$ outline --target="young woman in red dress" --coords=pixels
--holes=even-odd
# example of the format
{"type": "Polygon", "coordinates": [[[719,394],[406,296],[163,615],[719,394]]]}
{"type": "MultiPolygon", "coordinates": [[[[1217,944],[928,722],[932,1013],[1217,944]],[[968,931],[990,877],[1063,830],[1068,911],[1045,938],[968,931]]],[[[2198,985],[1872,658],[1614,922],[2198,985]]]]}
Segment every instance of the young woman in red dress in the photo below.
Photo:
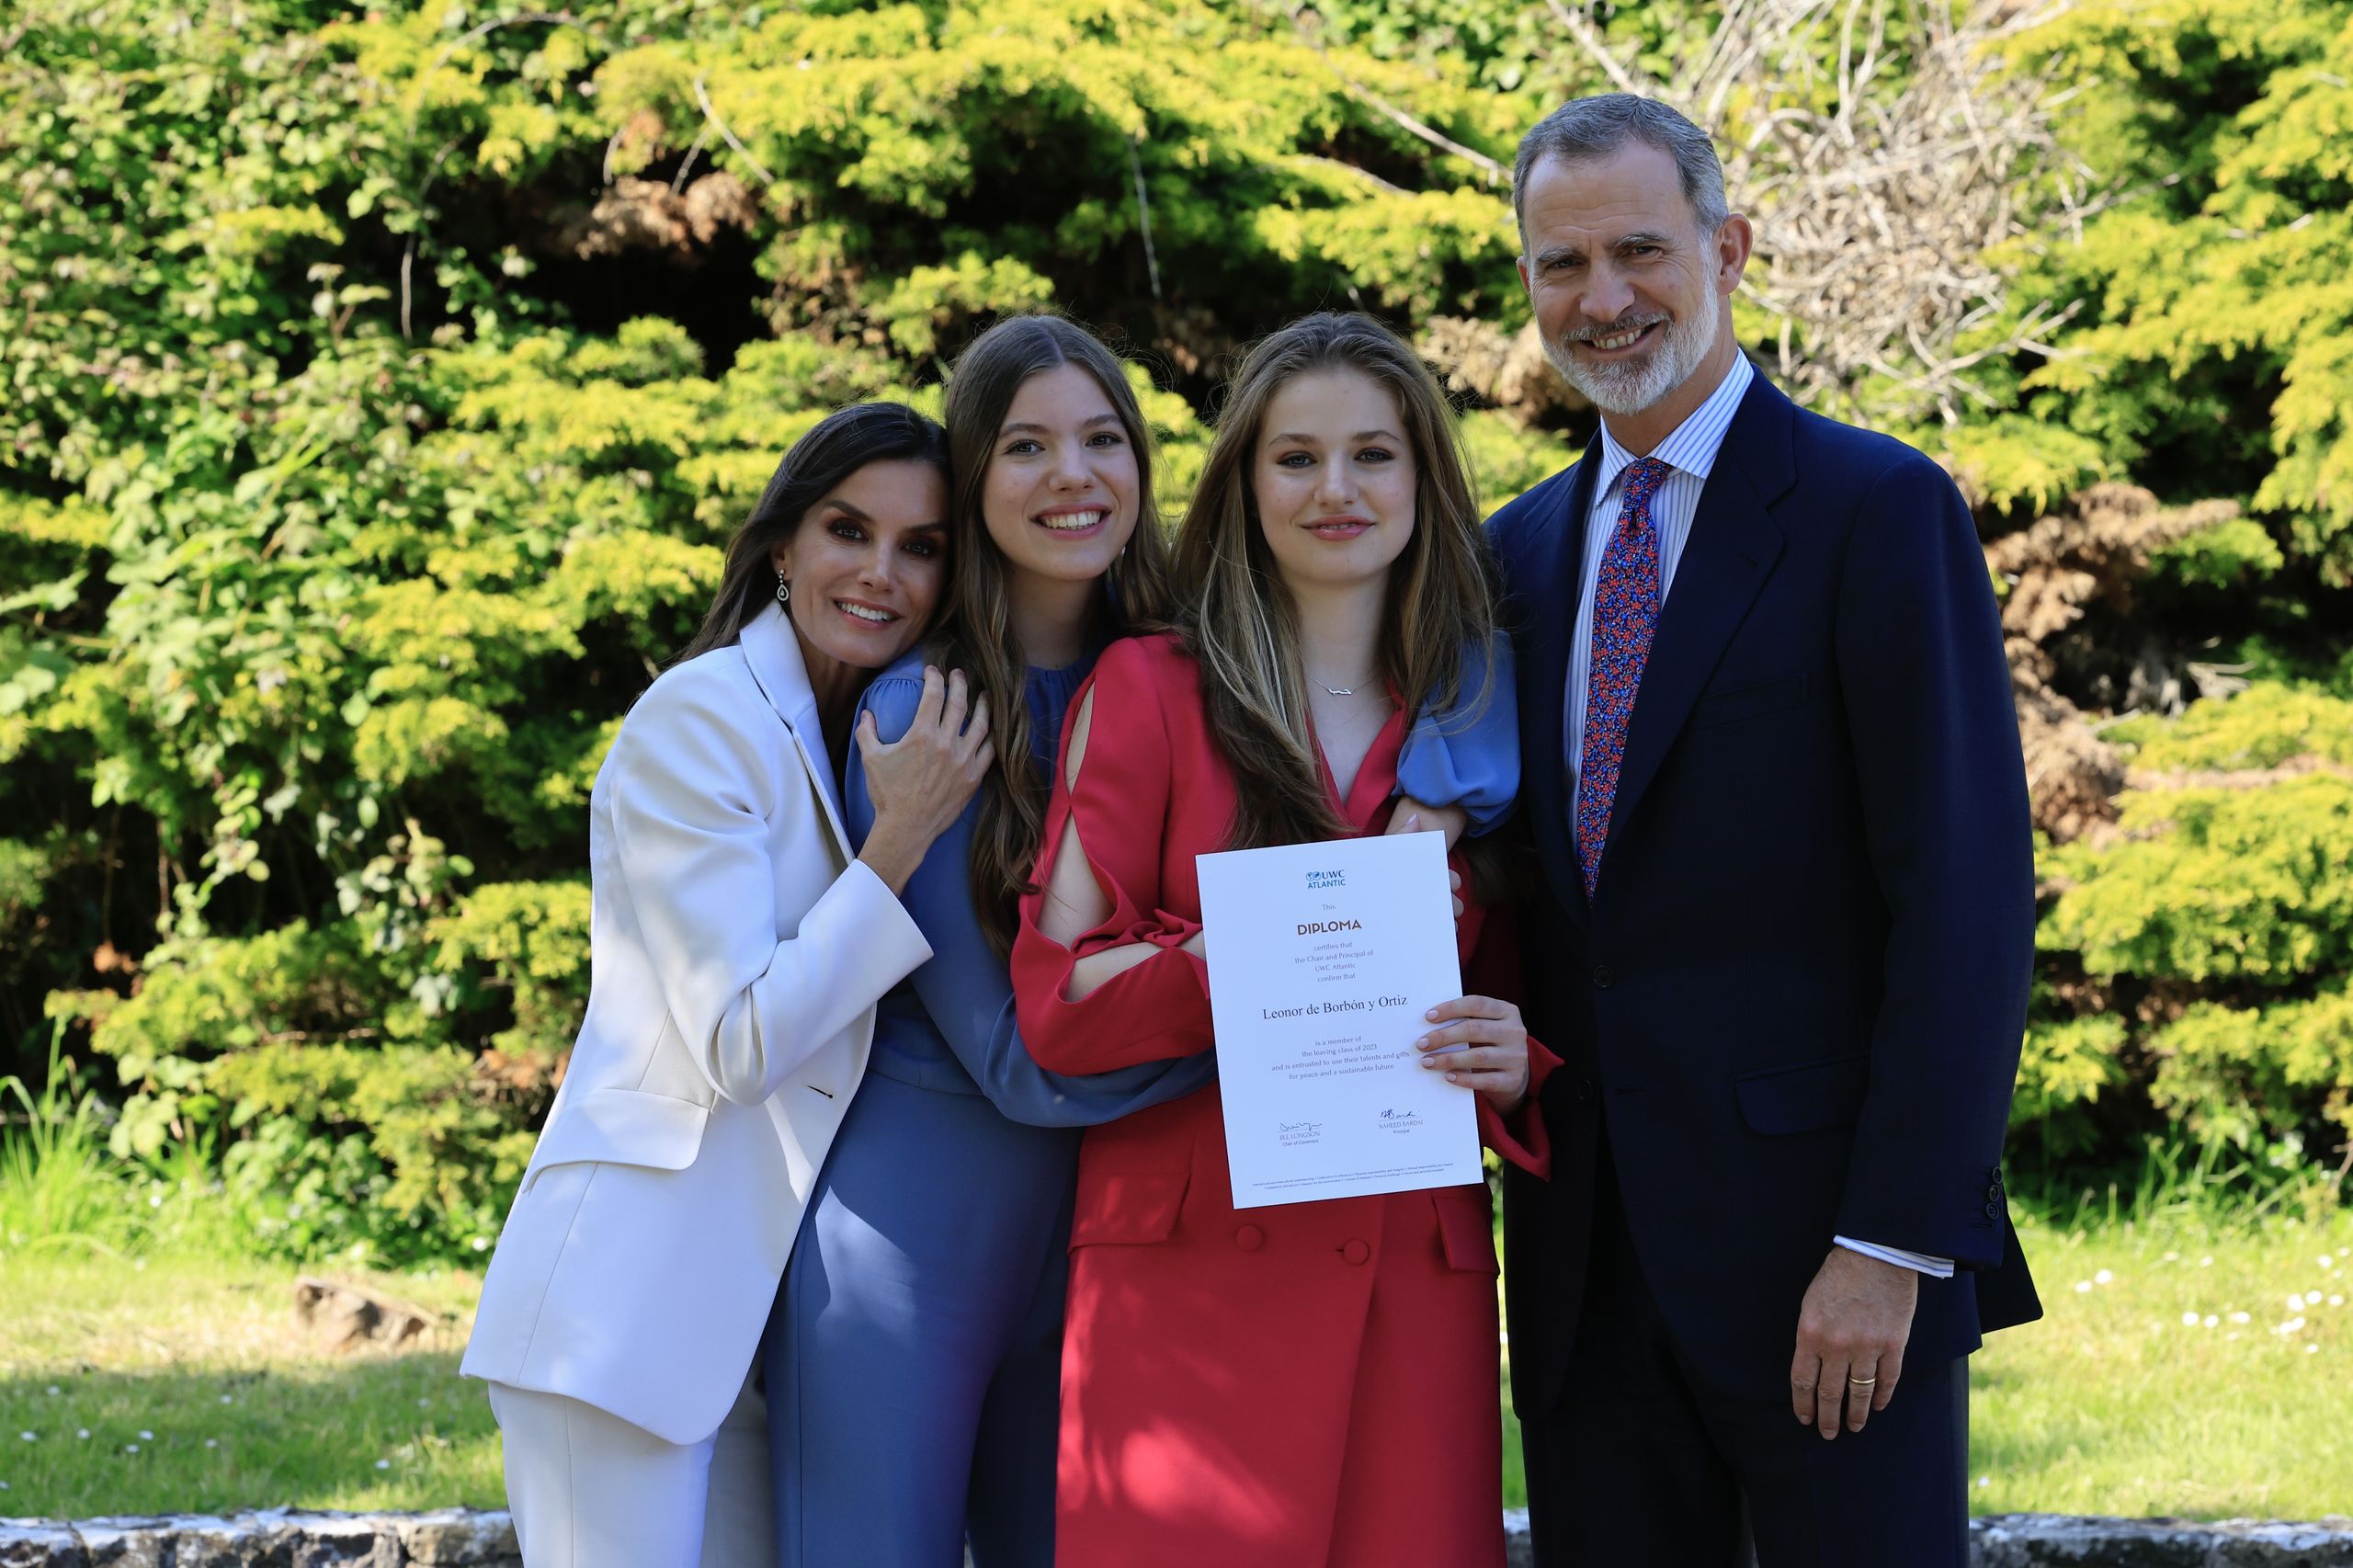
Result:
{"type": "MultiPolygon", "coordinates": [[[[1325,315],[1302,320],[1258,345],[1242,367],[1176,547],[1180,627],[1111,644],[1076,700],[1048,812],[1036,892],[1024,898],[1012,964],[1020,1029],[1041,1066],[1078,1074],[1210,1050],[1212,1037],[1194,856],[1208,851],[1387,832],[1397,758],[1413,711],[1456,701],[1466,639],[1492,635],[1491,571],[1444,395],[1409,347],[1367,317],[1325,315]]],[[[1056,1562],[1070,1567],[1497,1568],[1502,1562],[1495,1258],[1483,1186],[1234,1210],[1217,1091],[1216,1085],[1089,1131],[1081,1150],[1063,1371],[1056,1562]]],[[[1530,1083],[1553,1063],[1508,1003],[1469,995],[1431,1013],[1421,1063],[1476,1096],[1483,1137],[1506,1158],[1541,1175],[1547,1155],[1530,1083]]],[[[1473,906],[1458,922],[1466,961],[1483,924],[1473,906]]]]}

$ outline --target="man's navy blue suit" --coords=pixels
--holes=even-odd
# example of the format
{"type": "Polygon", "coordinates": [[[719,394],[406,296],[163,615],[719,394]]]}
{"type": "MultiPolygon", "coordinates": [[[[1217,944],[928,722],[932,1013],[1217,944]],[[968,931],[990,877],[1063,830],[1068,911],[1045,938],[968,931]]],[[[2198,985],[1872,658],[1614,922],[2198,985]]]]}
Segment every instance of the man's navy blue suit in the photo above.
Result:
{"type": "MultiPolygon", "coordinates": [[[[1995,597],[1970,515],[1948,476],[1906,445],[1801,411],[1758,374],[1745,395],[1706,484],[1640,681],[1594,899],[1582,891],[1563,744],[1564,698],[1595,462],[1580,462],[1511,502],[1491,519],[1519,673],[1524,797],[1545,886],[1525,920],[1529,1027],[1565,1059],[1545,1089],[1555,1169],[1550,1184],[1506,1175],[1506,1234],[1514,1404],[1532,1428],[1580,1395],[1569,1378],[1599,1202],[1610,1234],[1631,1241],[1665,1348],[1699,1408],[1731,1421],[1777,1419],[1813,1444],[1790,1411],[1789,1379],[1802,1300],[1838,1235],[1956,1260],[1954,1278],[1922,1278],[1904,1378],[1951,1377],[1984,1332],[2040,1315],[2006,1210],[1999,1165],[2029,983],[2035,910],[2027,790],[1995,597]]],[[[1918,1476],[1923,1509],[1958,1506],[1958,1465],[1918,1476]]],[[[1889,1412],[1837,1446],[1898,1442],[1904,1385],[1889,1412]]],[[[1895,1554],[1824,1555],[1819,1561],[1930,1561],[1895,1554]]],[[[1902,1519],[1901,1501],[1880,1497],[1868,1513],[1902,1519]]]]}

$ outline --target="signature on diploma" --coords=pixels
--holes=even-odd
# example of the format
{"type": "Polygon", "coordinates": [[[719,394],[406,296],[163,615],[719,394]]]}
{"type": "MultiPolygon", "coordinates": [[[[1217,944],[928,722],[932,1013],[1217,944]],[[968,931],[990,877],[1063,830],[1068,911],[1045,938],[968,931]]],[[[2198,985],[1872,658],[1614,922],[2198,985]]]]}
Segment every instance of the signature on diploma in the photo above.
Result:
{"type": "Polygon", "coordinates": [[[1312,1135],[1320,1131],[1321,1124],[1308,1121],[1278,1123],[1278,1130],[1279,1134],[1298,1134],[1312,1135]]]}

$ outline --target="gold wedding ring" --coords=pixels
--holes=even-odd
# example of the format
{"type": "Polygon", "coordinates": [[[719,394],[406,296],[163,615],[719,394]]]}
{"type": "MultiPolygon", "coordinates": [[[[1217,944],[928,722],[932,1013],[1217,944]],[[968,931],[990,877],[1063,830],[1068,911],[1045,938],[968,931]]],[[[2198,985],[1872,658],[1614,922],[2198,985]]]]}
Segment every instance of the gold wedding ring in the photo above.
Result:
{"type": "Polygon", "coordinates": [[[1869,1388],[1875,1386],[1877,1377],[1864,1378],[1856,1378],[1850,1375],[1848,1381],[1851,1386],[1869,1388]]]}

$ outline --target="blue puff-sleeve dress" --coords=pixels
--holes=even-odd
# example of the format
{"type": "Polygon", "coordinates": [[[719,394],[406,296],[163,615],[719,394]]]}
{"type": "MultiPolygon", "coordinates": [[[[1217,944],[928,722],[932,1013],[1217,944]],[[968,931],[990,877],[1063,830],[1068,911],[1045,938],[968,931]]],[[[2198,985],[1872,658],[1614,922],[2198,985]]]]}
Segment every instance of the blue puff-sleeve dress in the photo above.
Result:
{"type": "MultiPolygon", "coordinates": [[[[990,948],[975,916],[968,869],[979,800],[935,843],[901,896],[935,955],[880,1004],[869,1066],[813,1193],[762,1347],[779,1568],[961,1568],[968,1544],[976,1568],[1051,1568],[1065,1253],[1081,1131],[1200,1089],[1215,1071],[1208,1054],[1078,1078],[1046,1072],[1031,1061],[1017,1034],[1007,964],[990,948]]],[[[1458,710],[1419,718],[1400,757],[1399,790],[1431,804],[1461,806],[1480,833],[1507,815],[1518,788],[1517,720],[1507,642],[1473,652],[1458,710]]],[[[1094,652],[1069,667],[1028,669],[1025,687],[1040,779],[1050,779],[1069,702],[1094,666],[1094,652]]],[[[877,676],[860,699],[887,743],[911,728],[921,695],[924,657],[916,652],[877,676]]],[[[845,767],[846,823],[861,846],[875,815],[855,745],[845,767]]]]}

